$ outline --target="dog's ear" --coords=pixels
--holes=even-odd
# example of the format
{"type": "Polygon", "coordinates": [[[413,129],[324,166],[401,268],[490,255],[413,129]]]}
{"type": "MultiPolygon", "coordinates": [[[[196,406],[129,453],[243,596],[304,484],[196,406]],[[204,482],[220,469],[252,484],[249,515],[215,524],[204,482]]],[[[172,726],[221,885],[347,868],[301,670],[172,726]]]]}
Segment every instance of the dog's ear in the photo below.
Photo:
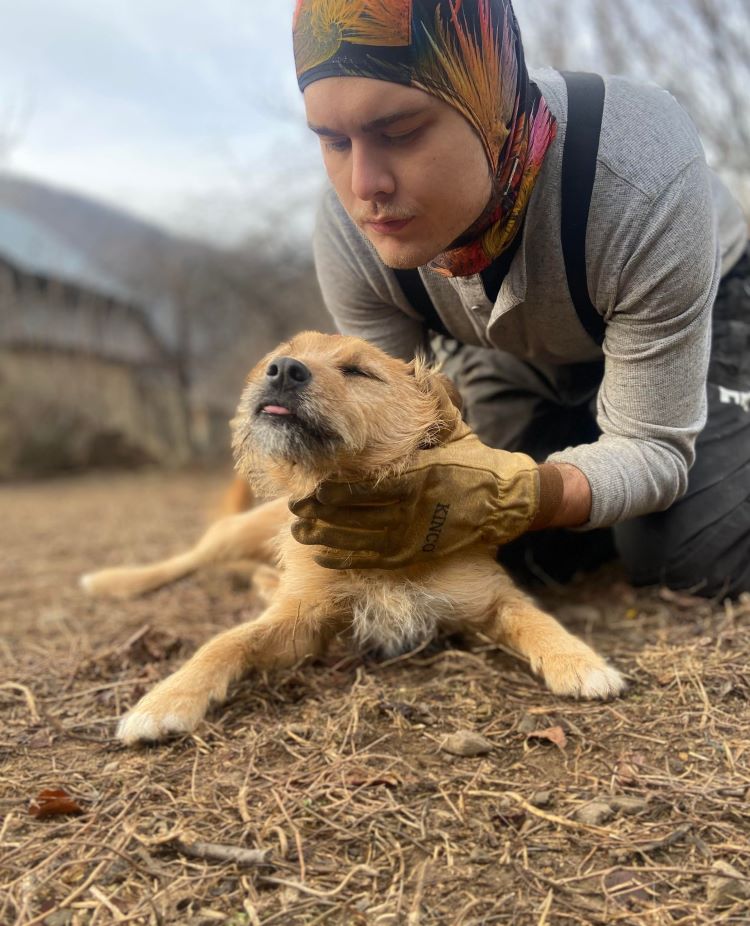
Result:
{"type": "Polygon", "coordinates": [[[426,435],[421,447],[426,448],[449,441],[462,426],[461,412],[463,405],[461,397],[455,384],[444,374],[418,356],[409,366],[409,373],[414,376],[418,388],[435,401],[434,412],[435,417],[426,435]]]}
{"type": "Polygon", "coordinates": [[[450,403],[460,412],[463,412],[463,401],[458,389],[451,379],[440,371],[439,367],[431,366],[422,356],[418,356],[407,365],[409,373],[415,378],[421,391],[437,395],[441,399],[446,395],[450,403]]]}
{"type": "Polygon", "coordinates": [[[431,388],[434,392],[436,388],[435,381],[444,390],[453,406],[457,409],[459,413],[463,412],[463,399],[455,383],[446,375],[438,371],[434,371],[431,375],[432,377],[431,388]]]}

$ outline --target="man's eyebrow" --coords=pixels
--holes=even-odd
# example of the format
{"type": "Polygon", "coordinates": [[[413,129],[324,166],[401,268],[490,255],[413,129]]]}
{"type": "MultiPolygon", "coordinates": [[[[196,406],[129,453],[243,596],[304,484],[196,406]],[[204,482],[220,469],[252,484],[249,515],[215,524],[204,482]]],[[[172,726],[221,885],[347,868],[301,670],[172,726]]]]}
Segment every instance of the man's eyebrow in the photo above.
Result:
{"type": "MultiPolygon", "coordinates": [[[[422,114],[426,110],[423,108],[417,108],[417,109],[403,110],[365,123],[360,127],[362,132],[369,133],[378,131],[393,124],[405,119],[422,114]]],[[[322,125],[317,125],[308,122],[309,128],[315,133],[321,136],[337,137],[343,133],[322,125]]]]}

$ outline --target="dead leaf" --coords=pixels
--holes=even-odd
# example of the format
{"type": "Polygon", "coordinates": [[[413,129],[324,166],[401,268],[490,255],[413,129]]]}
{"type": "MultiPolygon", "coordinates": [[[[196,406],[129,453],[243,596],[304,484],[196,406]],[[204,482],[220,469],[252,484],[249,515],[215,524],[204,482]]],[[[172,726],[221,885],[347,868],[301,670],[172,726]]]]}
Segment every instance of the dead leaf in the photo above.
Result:
{"type": "Polygon", "coordinates": [[[615,778],[619,784],[628,785],[640,784],[642,780],[642,771],[646,765],[646,757],[641,753],[628,753],[621,754],[616,763],[615,770],[615,778]]]}
{"type": "Polygon", "coordinates": [[[85,812],[75,800],[62,789],[43,789],[35,798],[31,799],[29,807],[29,814],[38,819],[60,815],[73,814],[77,815],[85,812]]]}
{"type": "Polygon", "coordinates": [[[564,751],[567,743],[567,737],[562,727],[558,725],[545,729],[535,730],[527,734],[527,739],[545,740],[551,742],[564,751]]]}

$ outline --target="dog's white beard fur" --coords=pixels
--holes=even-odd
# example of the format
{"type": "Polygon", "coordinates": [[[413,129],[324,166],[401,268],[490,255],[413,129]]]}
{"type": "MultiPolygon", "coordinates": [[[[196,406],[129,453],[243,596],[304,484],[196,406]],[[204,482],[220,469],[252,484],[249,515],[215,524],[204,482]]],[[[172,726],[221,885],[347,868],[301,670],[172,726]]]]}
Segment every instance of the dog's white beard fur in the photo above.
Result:
{"type": "Polygon", "coordinates": [[[231,422],[233,451],[237,471],[251,481],[257,488],[269,494],[280,491],[288,491],[290,487],[282,485],[278,486],[265,477],[269,463],[286,463],[309,473],[311,477],[317,474],[323,458],[330,457],[333,461],[340,446],[340,441],[322,426],[316,427],[314,414],[305,408],[306,428],[294,423],[256,416],[255,409],[258,397],[257,390],[250,388],[243,394],[236,416],[231,422]]]}

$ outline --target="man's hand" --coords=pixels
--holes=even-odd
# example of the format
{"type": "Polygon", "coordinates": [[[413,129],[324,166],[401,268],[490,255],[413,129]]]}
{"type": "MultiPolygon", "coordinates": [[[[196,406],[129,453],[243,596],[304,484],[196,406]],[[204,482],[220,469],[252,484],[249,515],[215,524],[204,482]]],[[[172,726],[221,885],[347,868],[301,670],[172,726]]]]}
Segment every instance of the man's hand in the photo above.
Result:
{"type": "Polygon", "coordinates": [[[505,544],[530,528],[547,527],[558,513],[563,495],[563,480],[557,467],[548,463],[539,467],[528,455],[488,448],[464,425],[460,425],[446,444],[419,451],[412,465],[402,474],[376,483],[323,483],[313,495],[289,505],[296,518],[291,531],[298,542],[324,547],[314,558],[320,565],[332,568],[393,568],[428,561],[479,542],[489,546],[505,544]]]}

